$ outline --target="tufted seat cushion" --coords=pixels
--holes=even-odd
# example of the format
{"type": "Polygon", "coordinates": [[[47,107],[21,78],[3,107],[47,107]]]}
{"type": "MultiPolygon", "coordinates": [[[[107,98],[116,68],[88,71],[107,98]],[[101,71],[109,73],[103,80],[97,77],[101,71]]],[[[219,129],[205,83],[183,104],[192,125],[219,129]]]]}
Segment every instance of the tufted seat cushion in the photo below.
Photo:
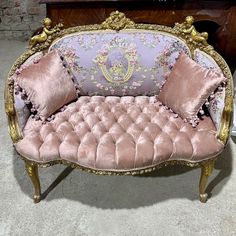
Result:
{"type": "Polygon", "coordinates": [[[193,128],[168,110],[157,101],[155,96],[138,96],[134,97],[130,96],[119,97],[113,96],[80,96],[77,101],[67,106],[65,110],[56,113],[55,119],[45,124],[30,117],[23,131],[24,138],[15,144],[17,151],[23,156],[29,159],[39,162],[46,162],[56,160],[67,160],[92,169],[113,170],[119,171],[137,169],[144,167],[151,167],[168,160],[180,160],[197,161],[210,158],[218,154],[223,150],[223,146],[216,138],[216,130],[210,117],[204,116],[197,127],[193,128]]]}

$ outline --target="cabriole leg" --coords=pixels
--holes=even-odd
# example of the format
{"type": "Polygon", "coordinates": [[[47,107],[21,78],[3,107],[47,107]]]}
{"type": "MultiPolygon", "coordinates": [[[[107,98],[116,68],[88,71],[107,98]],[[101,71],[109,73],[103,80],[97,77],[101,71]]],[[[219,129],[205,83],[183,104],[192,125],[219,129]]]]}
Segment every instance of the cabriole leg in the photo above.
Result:
{"type": "Polygon", "coordinates": [[[208,178],[211,175],[214,168],[214,165],[215,161],[211,161],[213,160],[206,162],[201,166],[201,175],[199,185],[199,198],[202,203],[205,203],[207,201],[208,195],[205,191],[206,190],[206,186],[208,178]]]}
{"type": "Polygon", "coordinates": [[[34,203],[36,203],[40,202],[41,198],[41,190],[39,178],[38,173],[38,166],[35,164],[29,161],[25,161],[26,170],[33,184],[35,192],[33,197],[34,203]]]}

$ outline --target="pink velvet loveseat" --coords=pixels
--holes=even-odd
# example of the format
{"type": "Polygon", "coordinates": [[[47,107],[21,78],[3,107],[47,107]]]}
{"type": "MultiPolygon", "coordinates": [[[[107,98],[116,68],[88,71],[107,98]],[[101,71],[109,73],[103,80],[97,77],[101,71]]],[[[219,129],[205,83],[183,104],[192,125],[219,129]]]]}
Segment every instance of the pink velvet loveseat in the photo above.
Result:
{"type": "MultiPolygon", "coordinates": [[[[173,28],[159,25],[136,24],[122,13],[114,12],[101,24],[74,27],[62,30],[62,25],[51,26],[51,19],[45,18],[42,33],[31,38],[29,49],[16,60],[9,73],[5,91],[5,106],[9,124],[9,131],[16,150],[25,162],[27,171],[35,188],[34,201],[38,203],[41,199],[41,192],[38,174],[38,167],[45,167],[56,164],[65,164],[100,175],[134,175],[154,171],[163,166],[177,164],[192,166],[200,166],[202,170],[199,187],[199,196],[202,203],[207,201],[206,184],[214,166],[214,162],[226,146],[230,132],[233,90],[231,73],[225,61],[207,42],[207,33],[200,33],[193,27],[193,17],[187,17],[184,23],[176,23],[173,28]],[[185,84],[177,83],[174,89],[166,91],[166,84],[175,80],[167,78],[178,76],[177,60],[180,65],[180,57],[186,58],[194,68],[198,65],[207,76],[212,73],[215,79],[221,78],[210,95],[192,119],[185,119],[179,109],[191,108],[195,102],[194,94],[206,86],[197,84],[185,88],[185,84]],[[180,92],[182,88],[191,99],[184,102],[177,99],[186,98],[180,92]],[[174,105],[174,110],[169,107],[169,103],[174,105]],[[67,77],[72,78],[69,84],[67,77]]],[[[188,73],[190,66],[181,65],[186,73],[179,78],[195,77],[188,73]]],[[[207,86],[214,80],[205,79],[207,86]]]]}

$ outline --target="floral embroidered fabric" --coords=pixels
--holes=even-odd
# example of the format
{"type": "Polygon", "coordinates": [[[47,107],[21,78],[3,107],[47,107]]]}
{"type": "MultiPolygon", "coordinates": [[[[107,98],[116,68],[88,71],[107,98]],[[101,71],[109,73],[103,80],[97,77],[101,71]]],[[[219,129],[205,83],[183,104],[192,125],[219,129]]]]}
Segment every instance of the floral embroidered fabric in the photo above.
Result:
{"type": "Polygon", "coordinates": [[[160,32],[154,32],[142,30],[123,30],[118,33],[115,31],[83,32],[64,37],[56,42],[50,47],[49,51],[57,48],[66,59],[77,81],[80,86],[82,95],[104,95],[102,96],[113,95],[119,96],[130,95],[134,96],[141,95],[157,95],[178,56],[182,51],[189,55],[189,50],[183,41],[174,36],[160,32]]]}
{"type": "MultiPolygon", "coordinates": [[[[215,94],[214,93],[214,98],[209,101],[208,110],[215,125],[217,129],[217,131],[220,127],[221,115],[223,111],[224,106],[225,94],[225,87],[223,87],[220,91],[219,88],[215,94]]],[[[197,63],[206,68],[209,69],[215,70],[217,72],[221,72],[221,70],[217,64],[210,56],[203,52],[199,50],[195,50],[194,57],[194,59],[197,63]]]]}
{"type": "MultiPolygon", "coordinates": [[[[183,52],[190,56],[189,50],[183,41],[174,36],[165,33],[143,30],[123,30],[118,33],[114,31],[83,32],[67,36],[57,41],[50,47],[49,52],[56,47],[64,57],[77,82],[76,88],[80,90],[80,95],[119,95],[117,96],[131,95],[135,96],[140,95],[158,95],[158,94],[175,62],[180,53],[183,52]]],[[[219,128],[221,116],[224,105],[225,89],[216,93],[214,98],[210,102],[208,109],[216,127],[219,128]]],[[[17,116],[22,130],[30,114],[30,112],[19,93],[14,95],[17,116]]],[[[204,67],[220,71],[219,67],[213,59],[205,53],[197,49],[194,54],[194,60],[204,67]]],[[[42,57],[42,52],[32,55],[21,67],[34,63],[42,57]]]]}

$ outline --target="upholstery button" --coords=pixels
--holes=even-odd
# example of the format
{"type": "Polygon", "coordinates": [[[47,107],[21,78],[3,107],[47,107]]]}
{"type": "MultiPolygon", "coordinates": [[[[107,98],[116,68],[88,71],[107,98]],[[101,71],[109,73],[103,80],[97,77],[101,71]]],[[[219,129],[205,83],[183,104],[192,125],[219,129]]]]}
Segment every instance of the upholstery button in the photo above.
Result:
{"type": "MultiPolygon", "coordinates": [[[[175,119],[173,114],[163,109],[162,106],[158,112],[158,103],[152,104],[148,103],[148,97],[144,98],[140,97],[136,99],[128,97],[124,99],[109,97],[109,99],[101,96],[97,96],[92,99],[85,96],[81,96],[76,103],[71,104],[69,109],[60,113],[60,115],[56,114],[56,118],[54,122],[37,127],[32,126],[29,135],[34,135],[38,138],[30,139],[29,143],[37,142],[43,145],[49,145],[50,136],[56,137],[54,139],[64,147],[60,148],[62,151],[68,149],[68,145],[76,150],[74,156],[67,157],[79,164],[83,165],[86,161],[82,163],[78,157],[78,153],[81,147],[81,158],[83,152],[94,150],[92,155],[96,155],[98,149],[98,145],[104,137],[111,143],[114,143],[115,151],[113,158],[119,157],[120,152],[124,152],[124,157],[126,154],[126,147],[129,152],[131,145],[138,152],[143,150],[141,144],[151,144],[150,148],[154,150],[155,162],[156,164],[162,157],[164,161],[171,157],[171,151],[176,152],[174,155],[178,156],[178,152],[194,149],[196,145],[194,141],[205,135],[209,131],[205,130],[201,132],[199,129],[192,129],[189,124],[184,124],[181,118],[175,119]],[[175,148],[178,144],[179,149],[176,149],[171,146],[173,143],[175,148]],[[165,149],[168,145],[168,150],[165,149]]],[[[93,156],[86,164],[92,167],[97,164],[92,161],[97,159],[93,156]]],[[[146,155],[142,155],[143,163],[147,163],[146,155]]],[[[50,155],[50,148],[47,154],[52,159],[56,157],[50,155]]],[[[189,150],[186,155],[186,159],[192,154],[189,150]]],[[[98,154],[102,157],[104,151],[98,154]]],[[[126,158],[122,164],[125,165],[126,158]]],[[[110,148],[108,145],[104,148],[110,148]]]]}

